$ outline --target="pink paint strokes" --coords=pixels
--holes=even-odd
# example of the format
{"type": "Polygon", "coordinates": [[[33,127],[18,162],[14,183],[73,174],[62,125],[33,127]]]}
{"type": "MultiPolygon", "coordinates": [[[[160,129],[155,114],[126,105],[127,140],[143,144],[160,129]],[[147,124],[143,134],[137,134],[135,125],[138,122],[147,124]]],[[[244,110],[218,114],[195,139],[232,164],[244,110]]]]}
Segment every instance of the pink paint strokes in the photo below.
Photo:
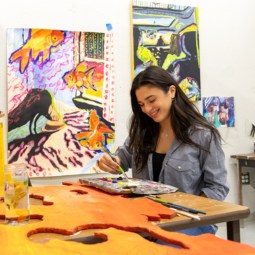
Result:
{"type": "Polygon", "coordinates": [[[46,139],[45,135],[43,138],[39,140],[38,145],[39,147],[46,139]]]}
{"type": "MultiPolygon", "coordinates": [[[[25,49],[29,39],[30,29],[9,29],[7,34],[8,60],[13,57],[13,61],[7,64],[8,84],[8,108],[10,125],[14,123],[8,134],[8,146],[10,153],[8,160],[11,163],[25,161],[30,169],[30,176],[49,176],[51,171],[51,176],[58,175],[100,172],[96,161],[96,157],[100,151],[90,149],[81,145],[74,137],[77,133],[86,132],[89,128],[88,119],[92,111],[96,110],[101,120],[114,130],[113,103],[111,96],[112,82],[114,78],[112,74],[112,40],[108,40],[108,46],[105,42],[106,35],[101,33],[95,33],[63,31],[64,39],[49,50],[38,47],[36,53],[30,59],[25,55],[19,58],[14,54],[25,49]],[[63,79],[64,74],[78,66],[82,62],[87,62],[88,68],[94,68],[94,73],[90,77],[95,86],[77,93],[77,86],[81,83],[81,79],[77,79],[75,87],[69,90],[63,79]],[[40,93],[47,92],[49,97],[40,100],[38,105],[34,107],[34,98],[27,98],[35,91],[40,93]],[[11,38],[18,38],[23,44],[16,45],[11,38]],[[105,46],[107,46],[110,58],[105,59],[105,46]],[[27,107],[19,108],[26,99],[27,107]],[[16,117],[11,114],[15,111],[16,117]],[[57,122],[62,124],[58,127],[57,122]],[[25,119],[23,124],[22,119],[25,119]]],[[[105,140],[115,146],[113,137],[105,140]]],[[[109,34],[109,39],[113,36],[109,34]]],[[[80,73],[77,77],[81,77],[80,73]]]]}
{"type": "Polygon", "coordinates": [[[20,104],[25,97],[27,93],[26,87],[20,78],[16,77],[10,72],[10,76],[8,73],[8,93],[12,93],[15,95],[9,100],[8,101],[8,112],[12,111],[15,108],[20,104]]]}

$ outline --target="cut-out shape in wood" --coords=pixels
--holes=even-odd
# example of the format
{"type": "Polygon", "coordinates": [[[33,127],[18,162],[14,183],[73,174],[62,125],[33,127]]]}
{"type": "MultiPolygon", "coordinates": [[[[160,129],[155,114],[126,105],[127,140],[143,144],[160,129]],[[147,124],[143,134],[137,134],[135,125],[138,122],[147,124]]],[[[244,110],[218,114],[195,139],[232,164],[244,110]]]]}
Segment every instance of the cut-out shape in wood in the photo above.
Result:
{"type": "MultiPolygon", "coordinates": [[[[195,236],[193,237],[178,233],[168,232],[161,230],[160,236],[164,235],[164,241],[169,241],[178,238],[185,242],[185,249],[179,249],[167,246],[160,245],[149,241],[137,234],[129,232],[117,230],[112,228],[106,230],[102,230],[95,233],[95,236],[106,240],[108,241],[95,245],[80,245],[77,250],[80,254],[99,255],[113,254],[124,255],[149,255],[147,254],[160,255],[166,254],[176,255],[191,254],[197,255],[234,254],[238,254],[242,255],[247,254],[255,254],[255,248],[252,248],[251,246],[229,241],[222,239],[210,234],[206,234],[199,236],[195,236]]],[[[59,244],[62,242],[58,240],[52,240],[45,245],[47,246],[54,247],[57,243],[59,244]]],[[[71,250],[74,252],[73,247],[69,244],[73,242],[65,242],[63,247],[68,251],[71,250]]]]}
{"type": "MultiPolygon", "coordinates": [[[[125,231],[140,231],[149,233],[153,236],[166,242],[172,243],[182,247],[190,254],[210,254],[210,250],[218,253],[234,251],[234,254],[255,254],[255,249],[247,245],[240,244],[220,239],[214,236],[209,234],[197,237],[191,237],[183,234],[165,231],[157,226],[150,223],[147,219],[159,220],[162,218],[171,218],[175,216],[175,212],[155,202],[145,198],[134,200],[130,200],[121,196],[111,195],[90,187],[84,187],[78,184],[66,183],[71,186],[61,186],[31,187],[29,191],[34,196],[39,196],[46,201],[54,204],[47,206],[43,205],[37,206],[31,206],[31,215],[43,215],[42,221],[30,223],[26,225],[13,227],[4,225],[0,225],[0,238],[1,254],[8,254],[76,254],[151,254],[150,249],[156,254],[165,254],[171,251],[171,254],[183,254],[183,250],[163,246],[152,243],[144,239],[137,234],[125,231]],[[93,245],[88,245],[72,242],[66,242],[54,239],[45,244],[40,244],[29,241],[28,237],[34,234],[44,232],[61,233],[59,234],[71,235],[82,229],[95,228],[111,228],[105,231],[99,231],[95,236],[107,239],[106,242],[93,245]]],[[[4,216],[4,204],[0,202],[0,216],[4,216]]],[[[3,189],[0,189],[0,197],[3,196],[3,189]]]]}
{"type": "Polygon", "coordinates": [[[53,205],[53,202],[47,201],[45,201],[44,197],[39,195],[33,194],[29,194],[29,197],[36,198],[34,199],[39,199],[43,200],[43,205],[53,205]]]}

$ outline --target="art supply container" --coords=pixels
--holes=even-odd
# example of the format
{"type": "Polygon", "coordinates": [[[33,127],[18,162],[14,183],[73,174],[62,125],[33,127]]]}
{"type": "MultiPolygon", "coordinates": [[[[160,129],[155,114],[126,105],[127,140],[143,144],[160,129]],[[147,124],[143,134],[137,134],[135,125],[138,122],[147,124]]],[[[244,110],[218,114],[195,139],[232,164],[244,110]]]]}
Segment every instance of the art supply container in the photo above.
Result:
{"type": "Polygon", "coordinates": [[[23,225],[29,223],[30,217],[29,208],[30,210],[29,203],[28,181],[28,177],[26,169],[26,166],[23,162],[18,164],[11,164],[5,165],[5,175],[4,173],[5,185],[4,201],[5,205],[5,221],[7,225],[13,225],[11,226],[19,225],[23,225]]]}

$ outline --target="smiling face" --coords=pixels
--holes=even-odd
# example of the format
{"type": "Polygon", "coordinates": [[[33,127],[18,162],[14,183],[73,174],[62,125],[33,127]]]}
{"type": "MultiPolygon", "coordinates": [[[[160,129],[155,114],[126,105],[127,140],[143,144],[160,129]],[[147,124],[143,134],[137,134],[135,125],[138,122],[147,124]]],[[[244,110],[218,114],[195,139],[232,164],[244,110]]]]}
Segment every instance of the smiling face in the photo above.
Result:
{"type": "Polygon", "coordinates": [[[135,91],[136,96],[138,104],[140,105],[142,111],[154,120],[155,122],[162,123],[167,120],[170,119],[170,111],[172,103],[172,99],[176,96],[175,95],[176,90],[174,85],[170,86],[169,91],[166,93],[158,87],[149,84],[141,87],[135,91]]]}
{"type": "Polygon", "coordinates": [[[210,111],[208,112],[213,112],[214,107],[212,106],[214,105],[210,105],[208,109],[210,111]]]}

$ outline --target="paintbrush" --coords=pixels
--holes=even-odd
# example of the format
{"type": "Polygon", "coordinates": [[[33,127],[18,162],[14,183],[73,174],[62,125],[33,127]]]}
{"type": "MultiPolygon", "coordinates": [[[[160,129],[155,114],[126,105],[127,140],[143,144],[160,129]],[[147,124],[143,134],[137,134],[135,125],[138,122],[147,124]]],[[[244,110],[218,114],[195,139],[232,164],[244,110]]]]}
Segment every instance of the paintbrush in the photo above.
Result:
{"type": "Polygon", "coordinates": [[[149,196],[146,197],[154,201],[158,202],[167,207],[169,207],[174,208],[179,210],[193,213],[197,214],[198,213],[206,214],[206,213],[195,209],[179,205],[165,201],[162,200],[157,198],[154,196],[149,195],[149,196]]]}
{"type": "Polygon", "coordinates": [[[168,207],[168,208],[173,210],[180,214],[184,215],[191,218],[198,220],[200,220],[200,217],[198,216],[193,215],[189,213],[181,211],[179,211],[184,209],[173,205],[170,203],[165,202],[165,203],[161,203],[161,201],[163,200],[157,199],[149,196],[145,196],[148,198],[156,202],[159,202],[163,205],[168,207]],[[178,209],[180,210],[177,210],[178,209]]]}
{"type": "Polygon", "coordinates": [[[120,171],[124,176],[129,183],[129,180],[126,174],[119,164],[117,163],[116,159],[115,159],[111,153],[103,143],[100,139],[100,141],[104,149],[111,158],[116,164],[118,164],[118,166],[120,171]]]}
{"type": "Polygon", "coordinates": [[[169,209],[171,209],[177,212],[178,213],[186,216],[197,220],[200,220],[200,217],[198,216],[193,215],[189,213],[178,210],[174,208],[169,207],[169,209]]]}

